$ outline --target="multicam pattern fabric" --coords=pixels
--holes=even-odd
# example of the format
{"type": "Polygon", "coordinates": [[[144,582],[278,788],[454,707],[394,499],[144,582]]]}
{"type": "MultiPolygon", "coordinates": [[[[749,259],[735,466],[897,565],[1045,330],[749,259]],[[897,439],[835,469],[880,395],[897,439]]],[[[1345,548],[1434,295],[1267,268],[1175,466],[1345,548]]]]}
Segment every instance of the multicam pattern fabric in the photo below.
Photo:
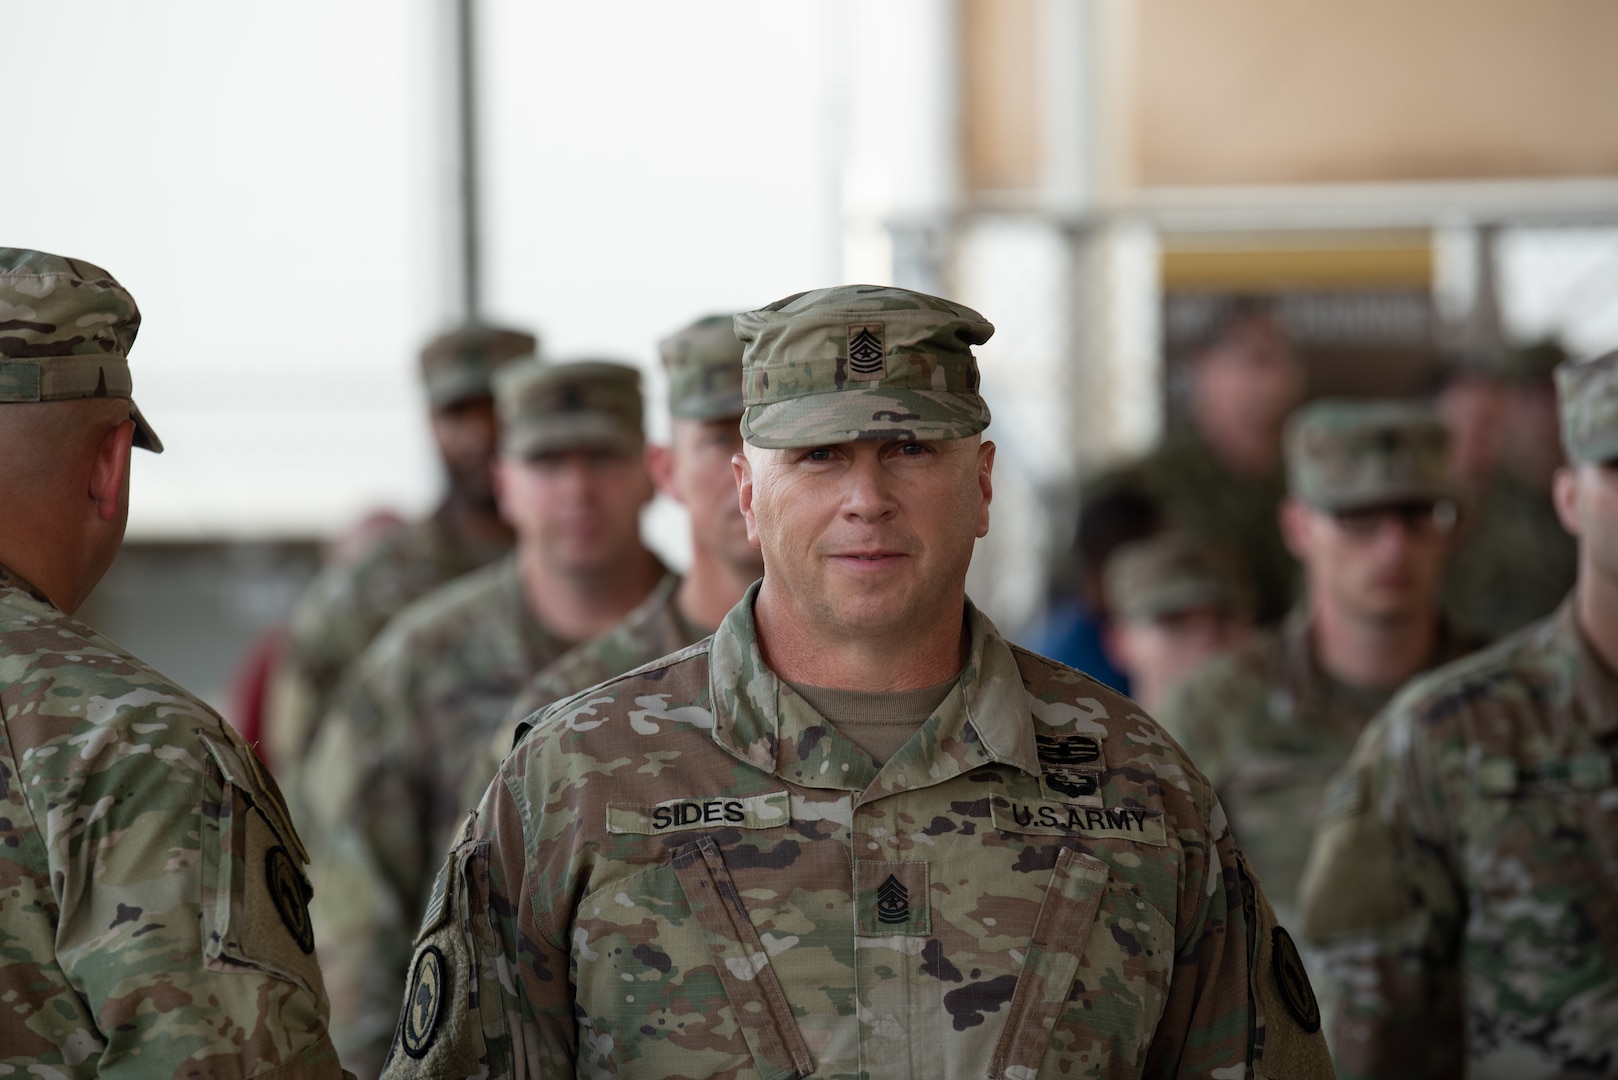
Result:
{"type": "Polygon", "coordinates": [[[1549,491],[1535,490],[1514,477],[1509,470],[1501,470],[1476,499],[1465,503],[1462,515],[1462,536],[1446,566],[1443,596],[1445,607],[1460,623],[1492,638],[1501,638],[1551,614],[1576,583],[1578,543],[1565,529],[1557,516],[1549,491]]]}
{"type": "Polygon", "coordinates": [[[1347,769],[1334,781],[1302,891],[1302,929],[1326,950],[1328,979],[1339,988],[1333,1042],[1344,1078],[1466,1077],[1509,1080],[1618,1074],[1618,704],[1618,680],[1587,650],[1568,603],[1551,617],[1474,656],[1413,682],[1365,732],[1347,769]]]}
{"type": "MultiPolygon", "coordinates": [[[[1321,668],[1310,645],[1307,615],[1300,607],[1277,630],[1263,632],[1189,676],[1160,711],[1159,719],[1211,782],[1223,803],[1237,841],[1259,874],[1283,924],[1295,929],[1296,886],[1308,854],[1312,823],[1319,817],[1325,785],[1347,760],[1361,732],[1397,689],[1370,690],[1339,683],[1321,668]]],[[[1482,644],[1443,620],[1429,668],[1463,656],[1482,644]]]]}
{"type": "Polygon", "coordinates": [[[1565,364],[1556,369],[1556,377],[1564,447],[1570,460],[1601,463],[1618,460],[1618,350],[1575,364],[1565,364]]]}
{"type": "Polygon", "coordinates": [[[1400,401],[1321,400],[1301,408],[1289,418],[1284,435],[1289,494],[1314,507],[1342,509],[1406,500],[1452,498],[1456,493],[1445,463],[1449,436],[1433,406],[1400,401]]]}
{"type": "Polygon", "coordinates": [[[495,378],[495,395],[501,423],[501,451],[509,457],[522,458],[553,452],[599,447],[637,454],[643,446],[643,407],[639,371],[632,367],[610,361],[584,361],[562,364],[519,363],[504,370],[495,378]]]}
{"type": "Polygon", "coordinates": [[[970,652],[958,687],[902,750],[880,769],[762,664],[751,614],[756,585],[711,639],[553,706],[507,759],[441,873],[422,926],[387,1076],[1039,1077],[1330,1076],[1322,1041],[1300,1028],[1311,1000],[1260,889],[1239,860],[1213,793],[1149,718],[1087,676],[1011,646],[968,604],[970,652]]]}
{"type": "Polygon", "coordinates": [[[1148,621],[1201,607],[1236,615],[1248,615],[1253,603],[1243,568],[1228,553],[1212,548],[1183,532],[1171,531],[1119,546],[1107,559],[1104,572],[1104,592],[1115,617],[1123,620],[1148,621]]]}
{"type": "Polygon", "coordinates": [[[1187,428],[1173,435],[1145,458],[1094,479],[1094,490],[1129,490],[1155,500],[1171,524],[1211,547],[1241,554],[1251,572],[1256,602],[1255,615],[1262,624],[1279,621],[1290,608],[1295,595],[1297,567],[1282,540],[1277,512],[1286,489],[1281,469],[1261,478],[1238,477],[1227,470],[1199,435],[1187,428]]]}
{"type": "Polygon", "coordinates": [[[735,335],[743,344],[745,410],[741,430],[747,443],[768,448],[812,446],[869,438],[908,439],[957,439],[979,433],[989,424],[990,412],[979,392],[979,370],[970,346],[984,344],[995,330],[978,312],[947,300],[899,288],[855,285],[796,294],[734,318],[735,335]]]}
{"type": "MultiPolygon", "coordinates": [[[[41,402],[101,397],[132,399],[132,379],[127,358],[141,325],[141,316],[133,297],[105,270],[90,263],[28,249],[0,247],[0,404],[41,402]]],[[[131,417],[135,421],[134,446],[161,454],[164,446],[131,399],[131,417]]]]}
{"type": "Polygon", "coordinates": [[[475,808],[525,723],[549,705],[695,643],[712,631],[693,626],[682,616],[675,601],[682,578],[670,573],[637,608],[605,635],[575,647],[539,672],[519,695],[489,745],[481,767],[468,768],[463,792],[464,806],[475,808]]]}
{"type": "Polygon", "coordinates": [[[290,794],[297,794],[301,767],[343,674],[389,620],[404,607],[439,586],[487,564],[509,551],[510,544],[470,545],[449,528],[442,508],[437,514],[394,531],[354,562],[331,566],[317,575],[298,600],[292,615],[287,653],[276,673],[269,701],[265,738],[275,770],[290,794]]]}
{"type": "Polygon", "coordinates": [[[341,1076],[326,1028],[327,1002],[309,928],[303,849],[275,786],[234,730],[206,706],[94,631],[61,613],[10,570],[0,565],[0,1074],[48,1077],[341,1076]]]}
{"type": "Polygon", "coordinates": [[[472,805],[461,800],[468,771],[483,766],[484,751],[517,695],[535,673],[573,647],[540,624],[528,606],[514,556],[470,574],[404,609],[359,660],[338,692],[308,761],[304,796],[320,841],[314,845],[317,895],[313,911],[333,999],[333,1029],[339,1050],[357,1066],[378,1063],[385,1052],[409,955],[412,928],[419,922],[434,870],[472,805]]]}
{"type": "Polygon", "coordinates": [[[659,353],[668,378],[668,408],[671,416],[686,419],[717,420],[739,416],[743,410],[742,375],[742,345],[735,335],[732,315],[709,315],[659,342],[659,353]]]}
{"type": "Polygon", "coordinates": [[[428,342],[419,354],[420,375],[430,404],[435,409],[445,408],[467,399],[492,397],[493,380],[497,372],[514,361],[536,355],[539,341],[531,333],[483,324],[467,324],[441,334],[428,342]]]}

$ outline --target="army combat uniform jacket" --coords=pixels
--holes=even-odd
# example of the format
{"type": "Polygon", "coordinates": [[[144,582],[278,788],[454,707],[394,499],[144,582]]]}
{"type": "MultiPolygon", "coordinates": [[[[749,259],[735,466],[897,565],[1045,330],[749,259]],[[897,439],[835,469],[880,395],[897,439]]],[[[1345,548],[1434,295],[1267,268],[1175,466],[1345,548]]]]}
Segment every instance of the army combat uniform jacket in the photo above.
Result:
{"type": "Polygon", "coordinates": [[[1567,602],[1557,613],[1487,650],[1415,681],[1366,731],[1347,770],[1335,781],[1302,888],[1302,931],[1327,947],[1327,977],[1341,989],[1332,1043],[1345,1077],[1385,1078],[1466,1076],[1470,1078],[1618,1077],[1618,681],[1584,645],[1567,602]]]}
{"type": "Polygon", "coordinates": [[[513,700],[532,676],[574,646],[542,625],[530,609],[513,555],[425,596],[396,617],[350,671],[311,751],[306,774],[305,797],[319,831],[314,845],[317,894],[314,913],[333,999],[333,1023],[339,1049],[358,1066],[379,1066],[397,1013],[397,991],[435,869],[473,803],[462,801],[468,772],[486,769],[486,751],[513,700]]]}
{"type": "MultiPolygon", "coordinates": [[[[1300,605],[1276,630],[1260,632],[1236,649],[1189,675],[1160,711],[1159,718],[1213,784],[1230,819],[1232,829],[1286,926],[1292,926],[1297,887],[1327,783],[1348,759],[1361,732],[1397,689],[1371,690],[1346,685],[1326,674],[1313,653],[1306,610],[1300,605]]],[[[1441,618],[1429,668],[1452,661],[1478,648],[1482,643],[1441,618]]]]}
{"type": "Polygon", "coordinates": [[[1261,892],[1242,866],[1210,788],[1152,722],[1088,676],[1008,645],[969,604],[970,653],[955,691],[884,767],[823,721],[761,662],[752,616],[756,584],[712,638],[553,706],[508,757],[441,874],[423,923],[386,1076],[1069,1077],[1330,1075],[1307,983],[1261,892]]]}
{"type": "Polygon", "coordinates": [[[468,770],[464,803],[475,808],[525,722],[554,702],[692,644],[710,633],[691,625],[679,611],[676,600],[681,578],[670,573],[636,609],[605,635],[579,645],[540,671],[520,694],[488,748],[484,766],[468,770]]]}
{"type": "Polygon", "coordinates": [[[353,562],[326,567],[307,587],[292,612],[289,646],[272,683],[265,736],[277,774],[289,785],[300,769],[345,672],[395,614],[439,586],[492,562],[510,549],[510,544],[470,546],[451,531],[440,512],[409,524],[383,538],[353,562]]]}
{"type": "Polygon", "coordinates": [[[206,706],[105,638],[65,615],[14,573],[0,565],[0,1074],[51,1077],[336,1077],[341,1075],[326,1028],[327,1005],[308,915],[304,851],[275,785],[234,730],[206,706]]]}

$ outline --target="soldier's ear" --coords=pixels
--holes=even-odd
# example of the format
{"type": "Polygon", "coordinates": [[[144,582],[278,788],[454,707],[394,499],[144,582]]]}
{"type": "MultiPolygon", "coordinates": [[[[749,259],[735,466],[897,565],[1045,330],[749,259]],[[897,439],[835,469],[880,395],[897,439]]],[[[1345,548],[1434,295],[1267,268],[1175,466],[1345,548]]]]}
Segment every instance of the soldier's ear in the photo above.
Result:
{"type": "Polygon", "coordinates": [[[750,463],[744,451],[733,455],[732,459],[733,473],[737,487],[739,506],[745,522],[749,543],[755,547],[762,547],[753,508],[753,476],[750,463]]]}
{"type": "Polygon", "coordinates": [[[1578,478],[1575,466],[1564,465],[1557,468],[1553,478],[1553,502],[1559,519],[1564,529],[1572,536],[1576,538],[1580,537],[1578,511],[1578,478]]]}
{"type": "Polygon", "coordinates": [[[99,519],[103,521],[118,520],[124,512],[126,490],[129,472],[134,425],[133,420],[126,420],[115,425],[106,432],[97,448],[88,483],[88,496],[99,519]]]}
{"type": "Polygon", "coordinates": [[[647,444],[645,452],[646,468],[654,484],[659,492],[677,502],[683,502],[673,483],[673,454],[670,447],[653,444],[647,444]]]}
{"type": "Polygon", "coordinates": [[[979,519],[976,534],[979,538],[985,536],[989,529],[990,517],[989,507],[993,497],[992,484],[992,473],[996,448],[994,442],[985,440],[978,447],[978,469],[977,478],[981,496],[979,519]]]}
{"type": "Polygon", "coordinates": [[[1298,500],[1288,497],[1283,500],[1278,511],[1282,537],[1289,552],[1300,561],[1306,560],[1311,548],[1310,509],[1298,500]]]}

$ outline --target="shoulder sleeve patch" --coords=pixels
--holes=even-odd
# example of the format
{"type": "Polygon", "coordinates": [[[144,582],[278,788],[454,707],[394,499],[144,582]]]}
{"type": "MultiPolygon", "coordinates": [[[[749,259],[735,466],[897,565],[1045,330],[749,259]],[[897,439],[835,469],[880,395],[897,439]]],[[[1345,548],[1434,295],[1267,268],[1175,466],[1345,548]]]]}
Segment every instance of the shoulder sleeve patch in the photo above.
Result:
{"type": "Polygon", "coordinates": [[[1238,853],[1237,857],[1248,927],[1249,997],[1253,1015],[1253,1061],[1255,1076],[1277,1080],[1297,1080],[1301,1078],[1329,1078],[1335,1075],[1321,1026],[1321,1010],[1298,951],[1287,931],[1278,924],[1273,909],[1243,857],[1238,853]]]}

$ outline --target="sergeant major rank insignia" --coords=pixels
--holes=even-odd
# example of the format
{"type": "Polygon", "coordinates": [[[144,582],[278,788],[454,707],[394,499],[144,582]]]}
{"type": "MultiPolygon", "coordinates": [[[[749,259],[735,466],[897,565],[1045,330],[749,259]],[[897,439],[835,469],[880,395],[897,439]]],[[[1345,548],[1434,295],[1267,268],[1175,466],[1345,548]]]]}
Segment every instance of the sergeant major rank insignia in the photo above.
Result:
{"type": "Polygon", "coordinates": [[[885,378],[885,350],[883,342],[883,323],[878,323],[848,324],[848,377],[853,380],[867,381],[885,378]]]}

